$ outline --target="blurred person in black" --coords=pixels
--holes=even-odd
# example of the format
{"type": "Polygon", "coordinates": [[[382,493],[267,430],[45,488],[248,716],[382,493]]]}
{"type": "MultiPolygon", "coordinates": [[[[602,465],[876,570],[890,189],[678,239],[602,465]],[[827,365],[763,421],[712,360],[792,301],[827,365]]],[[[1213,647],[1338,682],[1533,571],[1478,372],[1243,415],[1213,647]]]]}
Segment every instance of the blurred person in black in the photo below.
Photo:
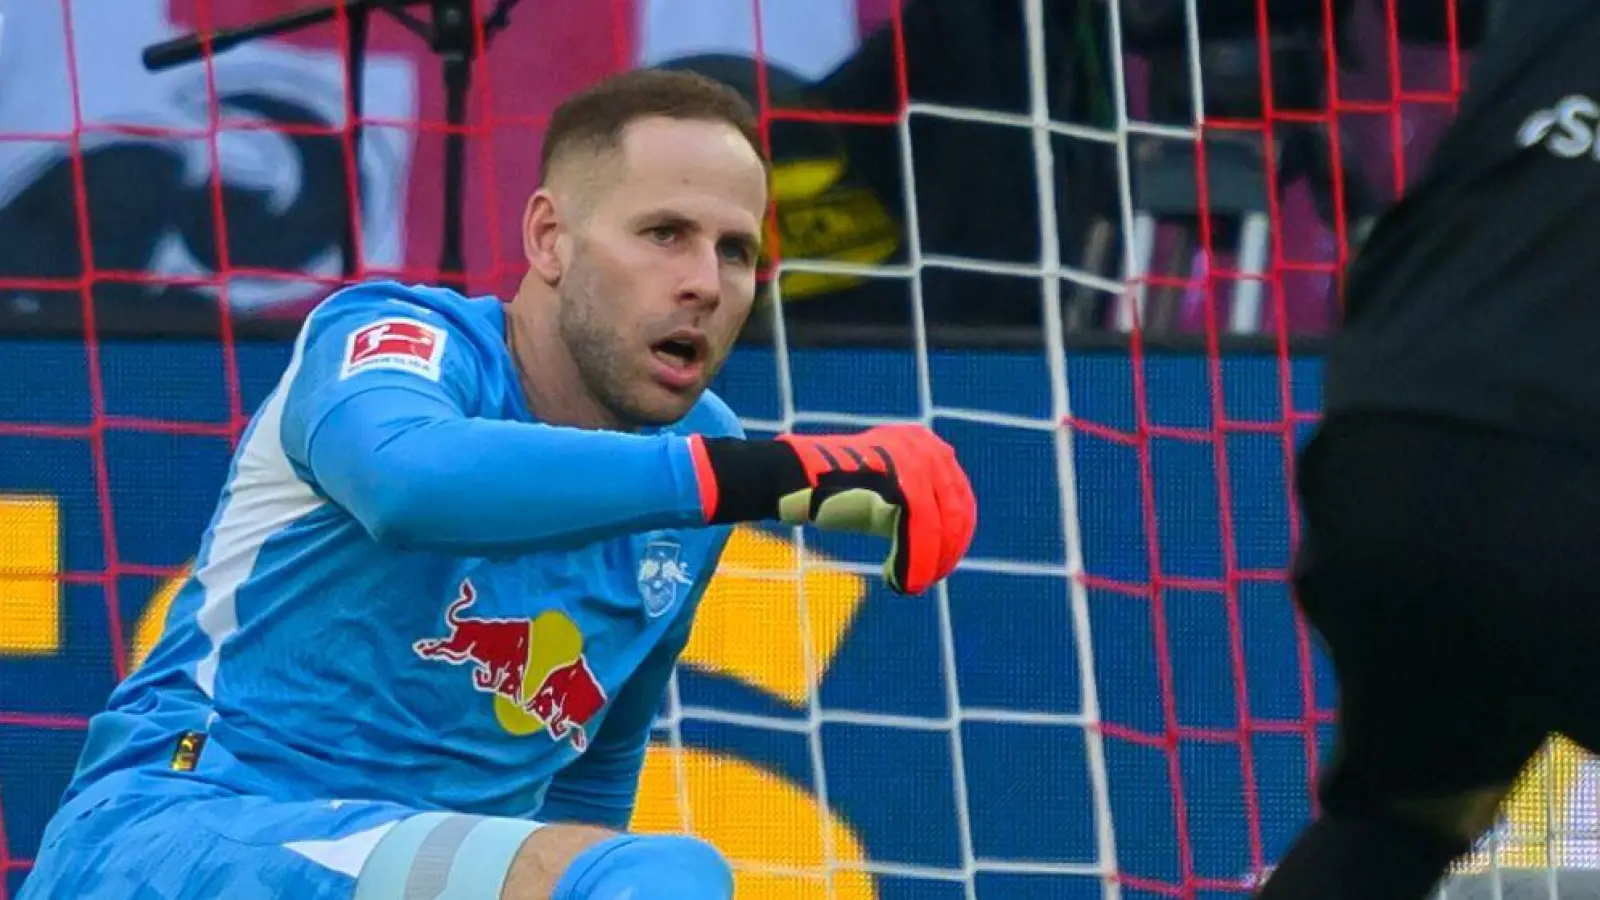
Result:
{"type": "Polygon", "coordinates": [[[1592,751],[1600,745],[1600,573],[1593,529],[1600,520],[1600,309],[1593,296],[1600,272],[1590,220],[1600,194],[1600,67],[1600,7],[1587,0],[1546,0],[1495,7],[1457,116],[1408,194],[1382,217],[1347,273],[1345,322],[1326,355],[1324,420],[1303,452],[1297,472],[1306,525],[1293,576],[1300,606],[1328,649],[1340,686],[1337,745],[1318,786],[1323,815],[1298,837],[1258,895],[1263,900],[1422,900],[1495,823],[1508,791],[1552,731],[1592,751]]]}

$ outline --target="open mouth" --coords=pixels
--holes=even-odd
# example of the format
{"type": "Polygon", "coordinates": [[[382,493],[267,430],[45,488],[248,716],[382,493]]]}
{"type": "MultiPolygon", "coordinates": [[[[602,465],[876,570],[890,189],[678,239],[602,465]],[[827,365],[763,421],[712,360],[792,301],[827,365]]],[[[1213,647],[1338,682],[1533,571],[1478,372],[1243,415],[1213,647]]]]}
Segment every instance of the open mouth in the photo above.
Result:
{"type": "Polygon", "coordinates": [[[666,338],[651,345],[652,352],[657,359],[668,366],[680,370],[694,369],[705,359],[707,347],[704,337],[697,333],[685,332],[676,332],[666,338]]]}

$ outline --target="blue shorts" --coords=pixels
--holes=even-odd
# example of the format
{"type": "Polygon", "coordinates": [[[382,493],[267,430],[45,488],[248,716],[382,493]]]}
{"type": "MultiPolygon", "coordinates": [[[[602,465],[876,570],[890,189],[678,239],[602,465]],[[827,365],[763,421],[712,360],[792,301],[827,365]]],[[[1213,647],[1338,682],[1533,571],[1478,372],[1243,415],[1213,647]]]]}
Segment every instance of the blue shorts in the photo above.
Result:
{"type": "MultiPolygon", "coordinates": [[[[434,876],[415,863],[428,831],[436,820],[468,820],[474,818],[421,812],[399,804],[370,801],[284,801],[235,793],[203,782],[157,773],[124,773],[105,779],[65,805],[48,827],[32,870],[17,900],[195,900],[224,897],[234,900],[361,900],[367,896],[402,897],[407,882],[434,876]],[[384,872],[363,872],[382,838],[395,836],[385,844],[384,872]],[[358,877],[365,878],[358,898],[358,877]]],[[[539,825],[501,820],[495,871],[485,871],[480,859],[467,869],[498,884],[519,841],[539,825]]],[[[434,831],[462,833],[453,821],[434,831]]],[[[432,879],[442,884],[449,872],[432,879]]]]}

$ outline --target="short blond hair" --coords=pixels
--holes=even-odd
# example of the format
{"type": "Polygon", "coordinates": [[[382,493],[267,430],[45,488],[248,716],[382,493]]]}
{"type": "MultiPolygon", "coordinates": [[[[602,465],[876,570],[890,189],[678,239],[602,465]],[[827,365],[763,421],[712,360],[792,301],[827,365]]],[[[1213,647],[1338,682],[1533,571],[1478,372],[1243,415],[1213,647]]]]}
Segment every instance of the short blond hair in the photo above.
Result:
{"type": "Polygon", "coordinates": [[[767,159],[760,133],[758,117],[748,101],[736,90],[718,81],[693,72],[663,69],[637,69],[610,77],[568,98],[555,110],[544,137],[540,160],[542,177],[547,179],[555,162],[577,148],[591,154],[614,150],[619,146],[627,126],[640,119],[656,117],[683,120],[721,122],[733,127],[747,140],[765,165],[767,159]]]}

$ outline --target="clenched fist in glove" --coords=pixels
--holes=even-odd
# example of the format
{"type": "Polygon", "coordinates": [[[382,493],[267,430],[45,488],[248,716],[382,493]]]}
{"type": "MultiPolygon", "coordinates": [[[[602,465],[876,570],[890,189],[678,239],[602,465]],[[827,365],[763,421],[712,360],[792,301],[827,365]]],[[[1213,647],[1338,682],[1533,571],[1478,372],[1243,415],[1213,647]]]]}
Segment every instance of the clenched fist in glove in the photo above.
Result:
{"type": "Polygon", "coordinates": [[[921,594],[951,573],[970,546],[976,523],[976,503],[969,481],[950,445],[921,425],[889,425],[850,435],[786,435],[773,439],[695,438],[694,450],[702,504],[708,524],[769,520],[883,537],[892,542],[883,572],[891,588],[903,594],[921,594]]]}

